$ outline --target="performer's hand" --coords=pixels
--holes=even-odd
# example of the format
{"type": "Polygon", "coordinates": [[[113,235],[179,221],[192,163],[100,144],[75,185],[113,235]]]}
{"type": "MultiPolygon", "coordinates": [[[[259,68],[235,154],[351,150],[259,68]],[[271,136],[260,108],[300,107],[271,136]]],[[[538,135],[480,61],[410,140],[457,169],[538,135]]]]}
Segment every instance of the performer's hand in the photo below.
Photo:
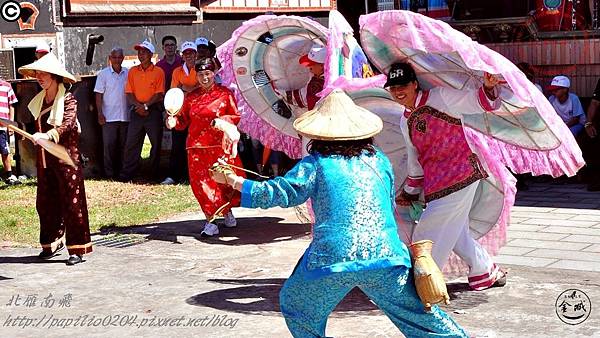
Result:
{"type": "Polygon", "coordinates": [[[410,200],[403,198],[405,197],[400,196],[398,197],[396,197],[395,201],[398,206],[406,207],[411,205],[412,202],[410,200]]]}
{"type": "Polygon", "coordinates": [[[500,80],[498,76],[496,75],[485,72],[484,75],[484,89],[489,90],[493,90],[495,86],[499,84],[500,80]]]}
{"type": "Polygon", "coordinates": [[[235,158],[237,155],[237,146],[241,136],[235,125],[219,119],[215,119],[215,128],[223,131],[222,148],[225,153],[229,155],[229,158],[235,158]]]}
{"type": "Polygon", "coordinates": [[[235,158],[237,156],[239,139],[237,140],[232,140],[227,137],[224,136],[222,142],[222,147],[225,153],[225,154],[230,155],[227,157],[231,158],[235,158]]]}
{"type": "Polygon", "coordinates": [[[166,127],[169,129],[174,129],[177,123],[177,119],[173,116],[168,116],[166,120],[166,127]]]}
{"type": "Polygon", "coordinates": [[[234,182],[237,176],[228,166],[227,162],[221,159],[218,159],[218,162],[214,163],[212,167],[210,168],[209,172],[213,180],[217,183],[221,184],[230,185],[234,182]]]}
{"type": "Polygon", "coordinates": [[[590,124],[585,127],[586,132],[590,138],[595,138],[597,136],[597,132],[596,128],[592,125],[590,124]]]}
{"type": "MultiPolygon", "coordinates": [[[[223,184],[227,184],[227,179],[226,175],[222,172],[221,172],[214,170],[209,170],[211,177],[216,183],[223,184]]],[[[213,164],[216,165],[218,165],[218,163],[213,164]]]]}
{"type": "Polygon", "coordinates": [[[36,144],[40,144],[40,142],[39,141],[43,139],[44,140],[50,140],[50,137],[45,133],[41,133],[37,132],[32,135],[34,143],[36,144]]]}

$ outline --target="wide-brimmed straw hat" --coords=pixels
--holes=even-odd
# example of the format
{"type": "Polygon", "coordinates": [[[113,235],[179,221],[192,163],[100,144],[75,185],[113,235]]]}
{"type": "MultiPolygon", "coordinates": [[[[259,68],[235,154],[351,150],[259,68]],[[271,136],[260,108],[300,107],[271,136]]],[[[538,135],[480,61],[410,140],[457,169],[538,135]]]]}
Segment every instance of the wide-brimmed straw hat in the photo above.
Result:
{"type": "Polygon", "coordinates": [[[383,129],[383,123],[380,117],[369,111],[355,104],[351,98],[343,91],[336,89],[323,99],[319,103],[314,109],[303,114],[295,120],[293,125],[296,131],[302,135],[311,139],[330,141],[336,141],[357,140],[369,138],[378,134],[383,129]]]}
{"type": "Polygon", "coordinates": [[[19,73],[24,76],[34,78],[35,76],[35,71],[41,71],[57,75],[63,77],[63,81],[67,83],[73,83],[77,82],[76,78],[66,70],[53,53],[49,53],[32,63],[21,67],[18,70],[19,73]]]}

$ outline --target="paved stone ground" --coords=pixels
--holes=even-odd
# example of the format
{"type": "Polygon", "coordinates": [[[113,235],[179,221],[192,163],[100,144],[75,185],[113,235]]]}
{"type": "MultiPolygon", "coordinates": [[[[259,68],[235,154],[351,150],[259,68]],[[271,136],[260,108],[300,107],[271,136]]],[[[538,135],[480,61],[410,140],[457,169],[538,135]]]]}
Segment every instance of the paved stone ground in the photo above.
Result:
{"type": "Polygon", "coordinates": [[[529,190],[518,193],[516,205],[512,212],[507,244],[496,258],[498,263],[520,265],[538,268],[552,268],[600,272],[600,192],[586,192],[584,185],[533,184],[529,190]]]}
{"type": "MultiPolygon", "coordinates": [[[[290,337],[278,309],[278,291],[308,243],[309,226],[299,223],[293,210],[275,209],[269,211],[238,209],[239,225],[237,229],[223,229],[220,238],[201,241],[198,237],[202,223],[197,214],[185,215],[158,223],[137,227],[106,229],[104,233],[95,235],[96,247],[85,263],[72,267],[65,267],[66,253],[45,262],[37,259],[38,248],[2,247],[0,255],[0,337],[111,337],[290,337]]],[[[600,294],[600,193],[587,193],[580,185],[534,184],[530,190],[519,194],[509,234],[509,243],[495,259],[505,267],[511,268],[507,287],[477,292],[467,291],[464,278],[448,282],[453,302],[444,308],[473,335],[480,337],[600,337],[600,312],[597,308],[600,294]],[[580,289],[588,295],[593,305],[590,317],[583,323],[575,326],[564,324],[556,315],[556,299],[561,292],[573,288],[580,289]]],[[[388,319],[356,289],[336,309],[328,322],[327,335],[337,337],[397,337],[401,336],[388,319]]]]}

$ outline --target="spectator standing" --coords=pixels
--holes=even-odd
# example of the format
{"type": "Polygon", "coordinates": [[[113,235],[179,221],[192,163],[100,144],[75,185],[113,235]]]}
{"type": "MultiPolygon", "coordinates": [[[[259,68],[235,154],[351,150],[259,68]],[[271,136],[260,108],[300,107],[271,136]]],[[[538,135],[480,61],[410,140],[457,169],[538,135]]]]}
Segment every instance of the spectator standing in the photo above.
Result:
{"type": "Polygon", "coordinates": [[[584,126],[586,132],[580,141],[580,145],[586,164],[586,169],[588,185],[587,188],[588,191],[600,191],[600,159],[597,155],[600,148],[600,139],[598,136],[598,130],[599,126],[597,117],[600,106],[600,79],[599,79],[593,94],[587,113],[587,121],[584,126]]]}
{"type": "Polygon", "coordinates": [[[220,62],[216,55],[216,45],[213,41],[208,39],[204,37],[198,37],[195,41],[197,48],[197,60],[209,57],[215,61],[216,67],[216,72],[214,80],[216,84],[222,84],[222,81],[220,77],[219,72],[222,67],[220,62]]]}
{"type": "MultiPolygon", "coordinates": [[[[186,142],[188,131],[187,127],[183,130],[172,130],[172,143],[168,177],[163,180],[161,184],[167,185],[180,183],[188,177],[187,162],[186,142]]],[[[179,88],[183,90],[186,95],[198,87],[198,83],[195,69],[196,53],[197,44],[187,41],[182,44],[181,49],[183,56],[184,64],[174,70],[171,83],[171,88],[179,88]]]]}
{"type": "Polygon", "coordinates": [[[173,36],[169,35],[162,38],[162,45],[164,53],[165,53],[163,58],[157,62],[156,66],[160,67],[163,71],[165,76],[165,91],[169,89],[170,87],[173,71],[177,68],[182,65],[183,61],[181,57],[177,52],[177,39],[173,36]]]}
{"type": "Polygon", "coordinates": [[[94,90],[95,94],[96,105],[98,113],[98,123],[102,126],[103,146],[104,173],[107,178],[117,178],[123,162],[123,149],[125,149],[125,145],[129,120],[129,112],[125,92],[125,88],[127,81],[128,69],[122,67],[124,56],[122,48],[116,47],[111,50],[109,57],[110,65],[99,72],[97,78],[94,90]]]}
{"type": "Polygon", "coordinates": [[[119,176],[120,181],[130,181],[139,169],[140,157],[146,133],[151,143],[150,160],[154,180],[158,178],[163,127],[163,119],[162,114],[164,110],[162,103],[165,86],[165,76],[163,70],[152,63],[151,59],[156,50],[153,44],[146,40],[134,47],[137,51],[140,65],[133,67],[129,70],[125,91],[130,107],[130,120],[127,134],[123,168],[119,176]]]}
{"type": "MultiPolygon", "coordinates": [[[[12,174],[12,158],[9,145],[10,137],[13,133],[13,132],[4,127],[0,127],[0,153],[5,174],[7,184],[15,184],[19,182],[16,176],[12,174]]],[[[14,119],[14,109],[13,105],[18,102],[10,83],[9,83],[0,78],[0,118],[7,119],[13,121],[14,119]]]]}

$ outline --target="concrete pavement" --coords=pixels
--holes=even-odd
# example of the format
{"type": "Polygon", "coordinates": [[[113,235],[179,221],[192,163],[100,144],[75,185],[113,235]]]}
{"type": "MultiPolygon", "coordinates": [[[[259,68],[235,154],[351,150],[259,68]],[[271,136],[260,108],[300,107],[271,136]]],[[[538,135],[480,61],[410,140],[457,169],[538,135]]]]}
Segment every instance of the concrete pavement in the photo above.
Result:
{"type": "MultiPolygon", "coordinates": [[[[47,261],[39,261],[36,256],[40,249],[3,247],[0,256],[0,337],[68,337],[72,336],[105,337],[290,337],[278,309],[278,291],[308,243],[310,227],[299,222],[294,211],[282,209],[260,210],[238,209],[239,226],[235,229],[223,229],[219,239],[199,240],[202,221],[198,214],[184,215],[158,223],[137,227],[110,229],[94,236],[96,247],[85,263],[72,267],[65,266],[66,253],[47,261]]],[[[510,270],[508,286],[479,292],[468,291],[464,279],[448,281],[453,303],[444,308],[473,335],[480,337],[600,337],[600,311],[596,306],[600,300],[600,194],[587,192],[579,185],[556,186],[548,184],[534,184],[529,191],[519,194],[507,245],[495,259],[510,270]],[[579,325],[566,325],[557,316],[557,299],[561,292],[574,288],[585,292],[593,304],[589,318],[579,325]]],[[[400,337],[399,332],[385,316],[356,289],[336,309],[328,322],[327,335],[337,337],[400,337]]]]}
{"type": "Polygon", "coordinates": [[[584,185],[575,185],[533,184],[528,191],[518,193],[516,205],[511,215],[511,224],[508,234],[508,242],[496,258],[497,262],[504,264],[512,264],[540,268],[552,268],[600,272],[600,192],[587,192],[584,185]]]}

